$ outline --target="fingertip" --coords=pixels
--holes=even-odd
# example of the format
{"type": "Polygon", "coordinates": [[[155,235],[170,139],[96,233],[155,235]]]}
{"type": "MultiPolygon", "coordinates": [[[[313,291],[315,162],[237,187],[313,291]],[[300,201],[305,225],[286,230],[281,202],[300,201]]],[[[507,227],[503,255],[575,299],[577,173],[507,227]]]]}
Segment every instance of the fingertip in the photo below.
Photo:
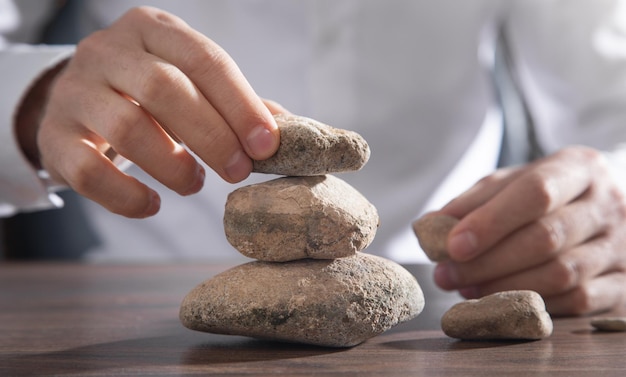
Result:
{"type": "Polygon", "coordinates": [[[206,173],[205,169],[199,164],[197,164],[196,171],[195,180],[191,187],[186,191],[181,194],[185,196],[194,194],[200,191],[204,185],[204,184],[206,173]]]}
{"type": "Polygon", "coordinates": [[[275,119],[268,111],[264,121],[251,129],[245,140],[245,144],[246,150],[252,159],[259,160],[264,160],[272,156],[278,149],[280,142],[280,133],[275,119]]]}
{"type": "Polygon", "coordinates": [[[447,290],[451,290],[457,288],[458,276],[455,271],[451,266],[449,262],[444,262],[437,264],[434,270],[433,277],[434,282],[442,289],[447,290]]]}
{"type": "Polygon", "coordinates": [[[161,199],[158,193],[152,190],[150,190],[148,196],[149,200],[148,201],[148,205],[146,209],[142,215],[139,217],[144,218],[156,215],[159,212],[161,204],[161,199]]]}
{"type": "Polygon", "coordinates": [[[468,287],[460,289],[459,290],[459,294],[466,299],[477,299],[483,296],[479,288],[475,286],[471,286],[473,287],[468,287]]]}
{"type": "Polygon", "coordinates": [[[478,249],[477,250],[478,243],[476,235],[471,230],[465,230],[458,232],[451,232],[447,244],[448,248],[448,252],[451,258],[458,261],[466,261],[471,259],[477,255],[478,249]]]}
{"type": "Polygon", "coordinates": [[[237,150],[231,157],[228,161],[224,169],[225,175],[226,180],[232,183],[240,182],[248,177],[252,170],[252,162],[248,156],[241,150],[237,150]]]}
{"type": "MultiPolygon", "coordinates": [[[[161,199],[158,193],[148,188],[147,196],[143,196],[142,200],[146,202],[145,206],[137,208],[130,208],[130,205],[126,205],[122,207],[113,207],[104,202],[100,204],[113,213],[129,218],[136,219],[141,219],[153,216],[159,212],[161,204],[161,199]]],[[[139,198],[134,200],[138,202],[139,198]]]]}
{"type": "Polygon", "coordinates": [[[272,117],[270,123],[255,126],[246,138],[246,142],[247,150],[251,158],[261,160],[271,157],[276,151],[279,145],[279,133],[278,128],[272,117]]]}

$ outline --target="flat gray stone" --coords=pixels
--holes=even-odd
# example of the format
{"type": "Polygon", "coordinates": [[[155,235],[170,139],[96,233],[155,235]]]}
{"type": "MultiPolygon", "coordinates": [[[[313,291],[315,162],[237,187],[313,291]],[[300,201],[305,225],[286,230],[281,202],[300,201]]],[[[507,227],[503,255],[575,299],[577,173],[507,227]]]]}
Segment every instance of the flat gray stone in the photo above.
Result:
{"type": "Polygon", "coordinates": [[[453,338],[472,340],[506,339],[535,340],[547,337],[552,333],[553,323],[545,308],[545,304],[541,296],[536,292],[527,290],[499,292],[476,300],[469,300],[456,304],[443,315],[441,322],[444,333],[453,338]]]}
{"type": "Polygon", "coordinates": [[[329,175],[308,177],[285,177],[240,188],[229,194],[225,208],[224,223],[226,238],[242,254],[251,258],[267,261],[286,261],[306,258],[323,259],[331,259],[353,255],[368,246],[374,238],[379,222],[379,218],[375,207],[355,189],[344,181],[336,177],[329,175]]]}
{"type": "Polygon", "coordinates": [[[413,228],[421,248],[432,261],[439,262],[444,261],[449,259],[449,255],[447,249],[447,237],[451,230],[459,221],[459,220],[451,216],[445,215],[428,215],[428,214],[413,222],[413,228]]]}
{"type": "Polygon", "coordinates": [[[332,260],[304,260],[281,263],[255,261],[232,268],[200,284],[187,294],[180,307],[180,319],[184,326],[193,330],[222,334],[240,335],[264,339],[301,343],[332,347],[348,347],[356,345],[418,315],[423,310],[424,298],[420,286],[411,274],[395,262],[371,255],[360,253],[354,256],[332,260]]]}
{"type": "Polygon", "coordinates": [[[281,114],[274,116],[280,132],[280,144],[277,152],[268,159],[260,161],[253,161],[253,172],[292,176],[310,176],[359,170],[366,164],[370,155],[370,150],[366,141],[356,132],[335,128],[309,118],[294,115],[281,114]]]}
{"type": "Polygon", "coordinates": [[[626,331],[626,317],[604,317],[602,318],[595,318],[591,320],[591,325],[596,329],[600,331],[621,332],[626,331]]]}

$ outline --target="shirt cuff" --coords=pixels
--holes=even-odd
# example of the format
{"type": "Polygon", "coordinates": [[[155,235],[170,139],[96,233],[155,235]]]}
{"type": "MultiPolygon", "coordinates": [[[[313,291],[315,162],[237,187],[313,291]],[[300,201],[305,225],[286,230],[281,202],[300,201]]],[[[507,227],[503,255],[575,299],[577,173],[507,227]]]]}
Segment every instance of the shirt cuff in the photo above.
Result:
{"type": "Polygon", "coordinates": [[[48,186],[45,181],[40,178],[37,172],[24,156],[18,144],[14,131],[15,113],[25,94],[32,84],[47,70],[70,56],[74,50],[74,46],[40,46],[14,45],[0,51],[0,71],[3,84],[0,88],[0,142],[2,146],[0,150],[0,217],[5,217],[20,212],[25,212],[62,207],[64,202],[53,192],[59,187],[48,186]]]}

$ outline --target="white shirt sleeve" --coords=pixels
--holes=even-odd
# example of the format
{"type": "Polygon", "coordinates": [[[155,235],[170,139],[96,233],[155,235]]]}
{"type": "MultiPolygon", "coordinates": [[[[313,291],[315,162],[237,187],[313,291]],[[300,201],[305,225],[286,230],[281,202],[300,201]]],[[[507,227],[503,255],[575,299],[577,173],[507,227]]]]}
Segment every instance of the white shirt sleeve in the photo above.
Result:
{"type": "Polygon", "coordinates": [[[528,106],[539,143],[545,153],[551,153],[568,145],[583,144],[604,152],[616,182],[626,194],[626,87],[626,1],[608,0],[573,2],[539,2],[522,0],[514,3],[505,22],[506,31],[519,83],[528,106]]]}
{"type": "Polygon", "coordinates": [[[32,84],[44,71],[70,55],[74,51],[72,46],[38,46],[14,45],[0,51],[0,79],[3,83],[0,87],[0,159],[0,217],[5,217],[15,213],[59,207],[63,204],[60,198],[53,193],[49,192],[45,182],[38,177],[37,172],[26,159],[19,147],[13,130],[14,126],[15,112],[24,94],[32,84]]]}

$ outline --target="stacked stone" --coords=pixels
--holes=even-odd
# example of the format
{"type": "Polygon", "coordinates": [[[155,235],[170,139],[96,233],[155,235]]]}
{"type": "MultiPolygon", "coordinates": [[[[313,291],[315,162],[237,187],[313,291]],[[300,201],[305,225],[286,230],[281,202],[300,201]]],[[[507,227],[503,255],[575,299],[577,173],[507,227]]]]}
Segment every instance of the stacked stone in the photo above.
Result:
{"type": "Polygon", "coordinates": [[[291,115],[277,115],[276,120],[282,137],[277,153],[268,160],[254,162],[254,172],[285,175],[270,181],[243,187],[229,194],[225,208],[224,226],[227,239],[241,254],[258,260],[232,268],[198,285],[184,298],[179,315],[184,326],[195,330],[336,347],[349,347],[360,343],[418,315],[424,307],[423,294],[415,278],[401,266],[389,260],[360,252],[373,241],[379,220],[376,208],[351,185],[330,174],[358,170],[369,160],[370,150],[364,139],[358,133],[333,128],[308,118],[291,115]]]}

